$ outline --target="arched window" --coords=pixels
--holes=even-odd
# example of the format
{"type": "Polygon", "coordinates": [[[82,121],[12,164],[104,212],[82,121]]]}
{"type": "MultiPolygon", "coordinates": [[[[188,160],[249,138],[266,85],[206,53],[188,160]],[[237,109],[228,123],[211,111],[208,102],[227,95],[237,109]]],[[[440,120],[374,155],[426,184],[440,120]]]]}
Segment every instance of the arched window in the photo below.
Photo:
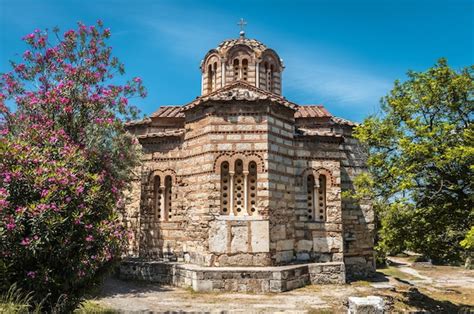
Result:
{"type": "Polygon", "coordinates": [[[308,218],[311,222],[315,217],[314,213],[315,209],[314,202],[315,184],[315,180],[313,175],[308,175],[307,178],[307,206],[308,218]]]}
{"type": "Polygon", "coordinates": [[[216,90],[217,88],[217,62],[215,62],[213,66],[213,90],[216,90]]]}
{"type": "Polygon", "coordinates": [[[230,190],[229,186],[230,186],[229,164],[227,161],[226,161],[221,164],[221,213],[224,214],[229,214],[229,212],[233,209],[231,208],[230,207],[230,190]]]}
{"type": "Polygon", "coordinates": [[[271,64],[269,69],[267,73],[267,81],[268,91],[269,91],[273,92],[274,82],[274,68],[273,64],[271,64]]]}
{"type": "Polygon", "coordinates": [[[325,175],[319,175],[317,182],[313,174],[307,175],[307,205],[308,219],[311,221],[324,222],[326,219],[326,186],[327,180],[325,175]]]}
{"type": "Polygon", "coordinates": [[[163,181],[160,175],[155,175],[153,181],[153,205],[155,214],[155,218],[159,221],[167,221],[173,217],[172,208],[172,176],[167,175],[163,181]]]}
{"type": "Polygon", "coordinates": [[[163,195],[163,191],[161,185],[161,179],[159,175],[155,175],[157,176],[154,176],[153,185],[153,189],[154,195],[153,200],[153,204],[155,216],[156,219],[161,221],[163,218],[162,208],[163,200],[162,201],[163,195]]]}
{"type": "Polygon", "coordinates": [[[234,59],[233,63],[234,77],[233,76],[234,80],[235,81],[239,79],[239,75],[240,69],[239,70],[240,64],[239,59],[234,59]]]}
{"type": "Polygon", "coordinates": [[[166,176],[165,178],[165,182],[164,201],[164,213],[166,218],[167,216],[167,219],[172,219],[172,212],[171,208],[172,202],[172,177],[170,176],[166,176]]]}
{"type": "Polygon", "coordinates": [[[208,83],[207,81],[208,87],[208,93],[212,92],[213,90],[214,76],[214,72],[212,66],[212,64],[209,64],[208,69],[208,83]]]}
{"type": "Polygon", "coordinates": [[[236,216],[240,216],[244,214],[245,206],[244,183],[243,164],[242,160],[239,159],[235,161],[234,185],[233,183],[234,191],[233,189],[234,203],[234,213],[236,216]]]}
{"type": "Polygon", "coordinates": [[[257,164],[253,161],[249,163],[249,171],[247,179],[247,190],[246,188],[247,194],[247,210],[249,215],[253,215],[256,211],[256,202],[257,196],[256,198],[257,188],[257,164]]]}
{"type": "Polygon", "coordinates": [[[240,76],[244,79],[243,80],[247,81],[248,79],[248,61],[247,59],[243,59],[242,62],[242,76],[240,76]]]}
{"type": "Polygon", "coordinates": [[[264,65],[264,77],[263,75],[264,81],[264,88],[267,89],[268,89],[268,73],[269,69],[268,62],[265,62],[264,65]]]}
{"type": "Polygon", "coordinates": [[[317,198],[315,201],[316,205],[315,220],[318,221],[325,221],[326,219],[326,189],[327,179],[325,175],[319,175],[318,184],[317,194],[317,198]]]}

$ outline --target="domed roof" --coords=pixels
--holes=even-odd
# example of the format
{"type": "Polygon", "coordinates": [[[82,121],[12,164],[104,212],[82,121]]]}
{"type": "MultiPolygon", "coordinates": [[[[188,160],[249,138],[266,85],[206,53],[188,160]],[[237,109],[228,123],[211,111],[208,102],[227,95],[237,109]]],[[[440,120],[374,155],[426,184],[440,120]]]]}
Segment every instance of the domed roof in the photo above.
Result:
{"type": "Polygon", "coordinates": [[[261,53],[267,49],[267,46],[265,45],[261,42],[255,39],[251,39],[241,36],[239,38],[229,39],[224,41],[220,43],[216,49],[219,53],[224,54],[230,49],[235,46],[240,45],[245,45],[252,49],[253,51],[261,53]]]}

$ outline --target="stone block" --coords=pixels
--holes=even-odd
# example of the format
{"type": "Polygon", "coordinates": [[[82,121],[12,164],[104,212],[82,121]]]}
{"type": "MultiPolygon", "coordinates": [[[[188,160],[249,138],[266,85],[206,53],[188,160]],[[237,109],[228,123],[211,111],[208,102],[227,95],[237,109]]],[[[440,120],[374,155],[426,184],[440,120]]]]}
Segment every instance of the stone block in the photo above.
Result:
{"type": "Polygon", "coordinates": [[[270,241],[269,236],[269,221],[250,221],[251,237],[251,245],[253,253],[269,252],[270,248],[269,245],[270,241]]]}
{"type": "Polygon", "coordinates": [[[213,287],[213,282],[210,280],[192,280],[192,287],[194,291],[199,292],[207,292],[212,291],[213,287]]]}
{"type": "Polygon", "coordinates": [[[244,226],[232,226],[231,232],[232,236],[231,245],[231,253],[246,253],[248,250],[248,233],[249,231],[247,226],[246,225],[244,226]]]}
{"type": "Polygon", "coordinates": [[[284,251],[293,250],[294,248],[294,240],[292,239],[288,239],[290,240],[281,240],[277,241],[277,248],[276,246],[277,251],[284,251]]]}
{"type": "Polygon", "coordinates": [[[313,239],[314,251],[319,253],[340,252],[342,251],[342,239],[339,237],[323,236],[321,237],[314,237],[313,239]]]}
{"type": "Polygon", "coordinates": [[[348,314],[384,314],[384,303],[383,298],[376,296],[369,296],[367,297],[349,297],[348,300],[349,305],[348,314]]]}
{"type": "Polygon", "coordinates": [[[285,225],[276,225],[271,228],[271,240],[274,241],[284,239],[286,238],[286,229],[285,225]]]}
{"type": "Polygon", "coordinates": [[[227,250],[227,233],[228,235],[226,221],[221,221],[217,220],[211,223],[211,227],[209,231],[209,250],[214,253],[225,253],[227,250]]]}
{"type": "Polygon", "coordinates": [[[311,251],[313,247],[313,241],[309,240],[299,240],[297,243],[297,251],[311,251]]]}

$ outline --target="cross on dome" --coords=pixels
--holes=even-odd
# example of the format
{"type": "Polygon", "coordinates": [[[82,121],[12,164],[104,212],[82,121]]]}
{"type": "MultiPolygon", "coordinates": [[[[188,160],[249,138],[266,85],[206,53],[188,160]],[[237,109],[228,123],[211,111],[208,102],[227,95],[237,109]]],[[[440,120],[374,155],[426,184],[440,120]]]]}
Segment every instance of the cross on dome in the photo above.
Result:
{"type": "Polygon", "coordinates": [[[239,22],[236,24],[240,26],[240,35],[241,37],[245,37],[245,33],[244,29],[247,24],[247,23],[242,17],[239,22]]]}

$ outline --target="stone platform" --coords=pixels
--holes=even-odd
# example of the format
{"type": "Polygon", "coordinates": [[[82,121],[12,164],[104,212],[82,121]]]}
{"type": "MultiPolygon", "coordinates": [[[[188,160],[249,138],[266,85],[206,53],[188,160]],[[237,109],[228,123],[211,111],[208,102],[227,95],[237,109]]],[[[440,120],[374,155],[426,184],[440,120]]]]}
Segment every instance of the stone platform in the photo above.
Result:
{"type": "Polygon", "coordinates": [[[302,287],[311,284],[345,284],[345,268],[343,262],[315,263],[268,267],[208,267],[172,262],[127,260],[121,263],[119,275],[121,279],[138,280],[182,287],[189,287],[198,292],[217,291],[252,292],[257,293],[282,292],[302,287]]]}

